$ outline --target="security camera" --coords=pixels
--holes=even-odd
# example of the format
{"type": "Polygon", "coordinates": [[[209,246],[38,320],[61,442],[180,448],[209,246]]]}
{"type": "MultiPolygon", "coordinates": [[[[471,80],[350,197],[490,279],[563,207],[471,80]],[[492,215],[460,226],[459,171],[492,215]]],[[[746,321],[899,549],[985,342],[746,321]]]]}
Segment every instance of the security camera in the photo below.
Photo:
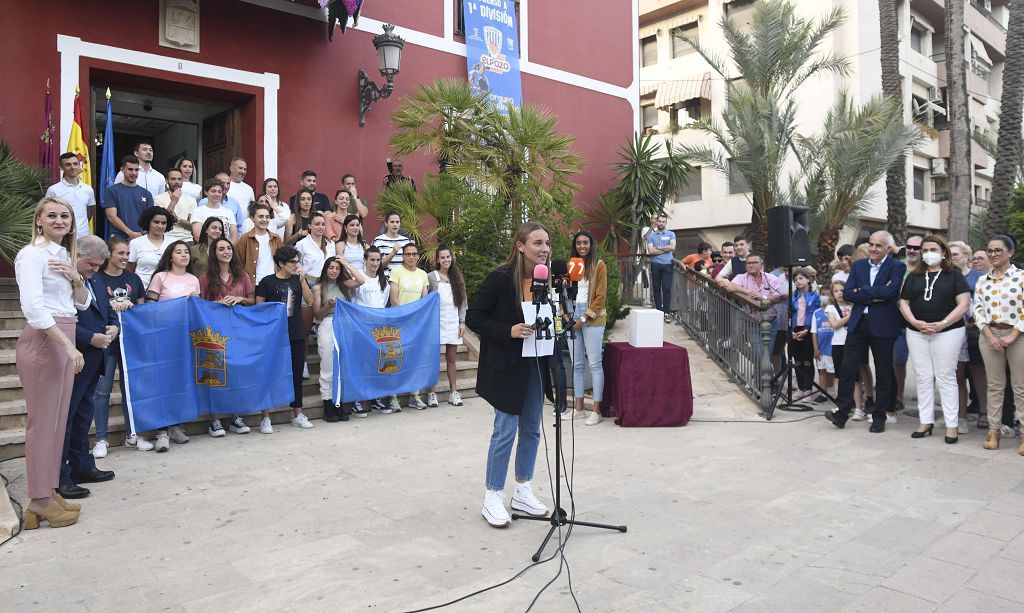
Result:
{"type": "Polygon", "coordinates": [[[147,112],[151,112],[153,108],[153,104],[152,104],[151,100],[145,100],[143,104],[143,110],[147,112]]]}

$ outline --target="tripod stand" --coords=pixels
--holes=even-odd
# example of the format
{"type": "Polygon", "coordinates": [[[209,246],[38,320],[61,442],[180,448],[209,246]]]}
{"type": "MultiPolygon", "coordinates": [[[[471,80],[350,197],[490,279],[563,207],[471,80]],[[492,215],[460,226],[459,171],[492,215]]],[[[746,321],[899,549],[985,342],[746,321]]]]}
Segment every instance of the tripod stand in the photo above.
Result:
{"type": "MultiPolygon", "coordinates": [[[[561,505],[562,440],[562,411],[556,408],[555,415],[555,469],[554,508],[548,517],[539,517],[514,513],[510,515],[513,520],[521,519],[546,522],[550,524],[550,528],[536,552],[531,559],[535,562],[539,561],[542,553],[556,530],[566,525],[591,527],[618,531],[624,534],[627,530],[627,526],[623,525],[618,526],[589,522],[578,521],[570,518],[561,505]]],[[[573,327],[574,323],[570,317],[561,331],[555,330],[555,354],[552,359],[562,360],[563,351],[568,351],[567,338],[574,338],[573,327]]],[[[559,300],[562,313],[566,312],[564,306],[567,302],[564,293],[564,287],[556,280],[555,287],[559,294],[559,300]]],[[[557,383],[563,392],[566,385],[564,379],[557,383]]]]}
{"type": "MultiPolygon", "coordinates": [[[[792,333],[787,326],[787,359],[780,372],[771,379],[771,386],[773,390],[778,386],[778,391],[773,393],[772,403],[765,416],[766,420],[770,421],[773,417],[776,409],[789,411],[806,412],[814,410],[809,405],[793,401],[793,378],[797,367],[793,354],[793,345],[794,341],[792,333]],[[780,404],[784,394],[786,402],[780,404]],[[781,383],[785,378],[785,388],[781,383]]],[[[793,265],[787,265],[787,279],[788,289],[787,300],[792,300],[793,292],[793,265]]],[[[812,374],[811,381],[812,391],[816,390],[834,403],[835,399],[815,381],[812,374]]]]}

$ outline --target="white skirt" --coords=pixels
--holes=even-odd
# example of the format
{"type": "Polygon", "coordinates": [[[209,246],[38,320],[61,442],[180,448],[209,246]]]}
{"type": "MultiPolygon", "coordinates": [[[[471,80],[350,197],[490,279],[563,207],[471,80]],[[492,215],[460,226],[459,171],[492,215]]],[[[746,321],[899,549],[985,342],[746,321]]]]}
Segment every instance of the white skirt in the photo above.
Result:
{"type": "Polygon", "coordinates": [[[451,287],[448,283],[438,283],[438,292],[441,298],[440,313],[440,343],[443,345],[458,345],[462,344],[462,340],[459,335],[459,325],[458,310],[454,305],[451,287]]]}

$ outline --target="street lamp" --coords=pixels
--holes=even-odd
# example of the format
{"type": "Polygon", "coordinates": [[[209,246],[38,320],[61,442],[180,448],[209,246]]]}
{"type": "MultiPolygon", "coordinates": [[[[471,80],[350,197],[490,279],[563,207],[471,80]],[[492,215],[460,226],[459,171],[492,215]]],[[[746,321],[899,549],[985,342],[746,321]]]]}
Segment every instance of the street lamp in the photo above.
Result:
{"type": "Polygon", "coordinates": [[[379,88],[377,84],[370,80],[366,72],[361,68],[358,73],[359,81],[360,110],[359,121],[361,127],[365,125],[365,114],[374,102],[382,98],[389,98],[394,88],[393,78],[399,73],[401,55],[405,42],[401,37],[393,34],[395,26],[391,24],[383,25],[384,33],[373,38],[373,44],[377,51],[380,68],[379,73],[386,78],[386,83],[383,88],[379,88]]]}

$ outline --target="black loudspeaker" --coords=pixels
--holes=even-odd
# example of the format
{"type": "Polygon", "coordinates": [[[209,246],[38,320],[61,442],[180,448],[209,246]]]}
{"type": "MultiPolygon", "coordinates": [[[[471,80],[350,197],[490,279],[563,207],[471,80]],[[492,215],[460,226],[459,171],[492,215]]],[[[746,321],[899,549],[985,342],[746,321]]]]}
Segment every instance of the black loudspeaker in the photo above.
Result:
{"type": "Polygon", "coordinates": [[[807,207],[789,206],[778,205],[767,209],[768,250],[766,259],[769,266],[805,266],[811,264],[812,260],[810,241],[810,225],[807,207]]]}

